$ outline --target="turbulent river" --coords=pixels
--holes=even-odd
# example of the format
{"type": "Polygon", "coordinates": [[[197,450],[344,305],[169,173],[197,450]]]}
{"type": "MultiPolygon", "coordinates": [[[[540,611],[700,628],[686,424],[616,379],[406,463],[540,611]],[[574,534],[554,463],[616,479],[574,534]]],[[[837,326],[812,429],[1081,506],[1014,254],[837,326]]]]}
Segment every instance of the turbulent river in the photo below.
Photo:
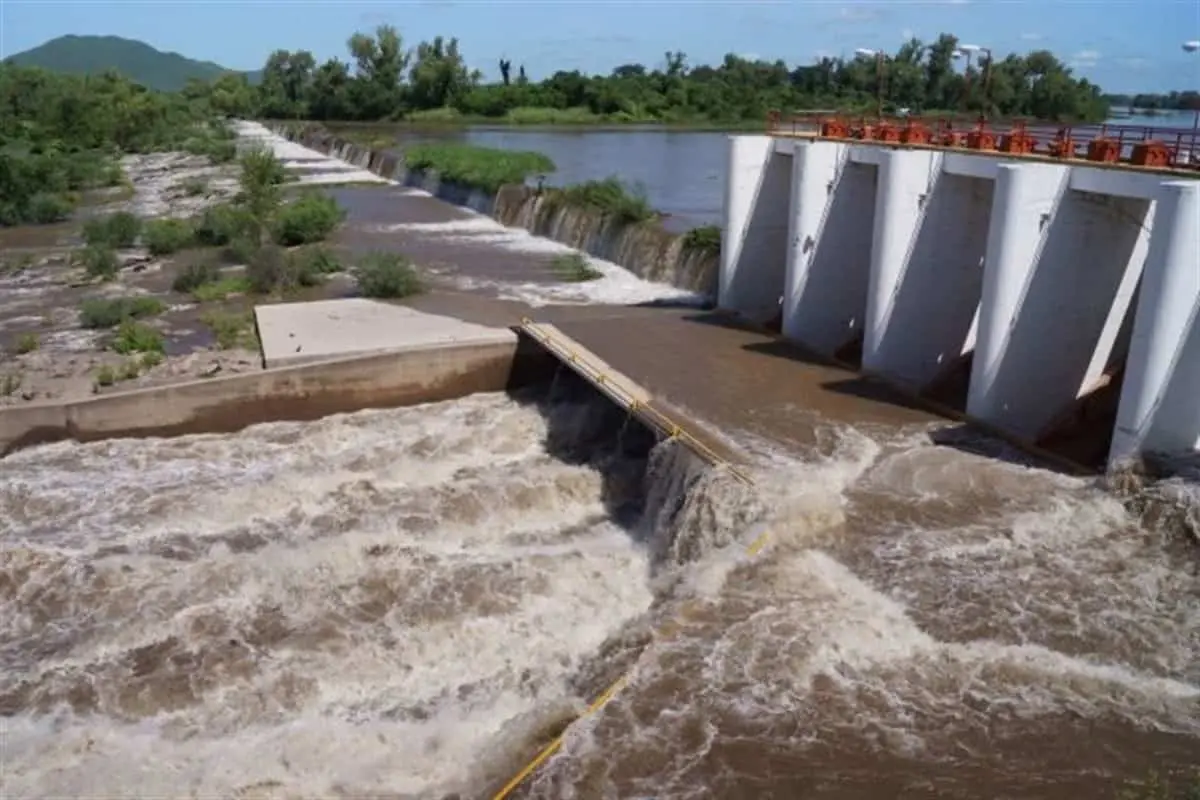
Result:
{"type": "Polygon", "coordinates": [[[7,797],[480,797],[494,789],[613,679],[632,666],[632,683],[605,711],[571,727],[564,748],[520,793],[541,798],[1105,797],[1122,778],[1187,764],[1200,752],[1200,585],[1193,551],[1133,522],[1117,502],[1086,482],[932,446],[923,430],[842,428],[814,421],[824,454],[776,452],[756,441],[755,491],[701,466],[673,443],[655,443],[596,399],[562,390],[556,399],[485,394],[441,404],[256,426],[239,434],[42,446],[0,460],[0,794],[7,797]],[[771,546],[752,561],[742,547],[766,529],[771,546]]]}

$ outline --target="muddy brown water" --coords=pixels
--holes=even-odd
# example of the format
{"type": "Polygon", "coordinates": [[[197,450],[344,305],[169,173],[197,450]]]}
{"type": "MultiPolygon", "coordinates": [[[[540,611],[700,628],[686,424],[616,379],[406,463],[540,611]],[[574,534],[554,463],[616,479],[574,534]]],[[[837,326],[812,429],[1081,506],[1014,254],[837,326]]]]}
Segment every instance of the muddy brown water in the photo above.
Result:
{"type": "Polygon", "coordinates": [[[188,793],[248,797],[484,797],[616,676],[632,668],[631,684],[599,714],[570,727],[564,747],[519,792],[524,797],[1108,798],[1125,779],[1195,766],[1200,748],[1200,583],[1195,550],[1137,522],[1093,481],[1043,469],[983,436],[946,438],[947,423],[836,368],[774,353],[758,335],[711,323],[699,309],[539,305],[505,297],[502,283],[551,284],[550,253],[494,246],[469,215],[404,189],[332,189],[350,212],[338,249],[397,249],[442,270],[414,307],[504,325],[530,313],[561,328],[748,454],[753,490],[702,466],[672,443],[655,444],[566,376],[523,396],[478,395],[447,403],[256,426],[239,434],[44,446],[0,460],[0,706],[7,729],[3,795],[148,797],[188,793]],[[771,534],[768,551],[748,562],[740,549],[763,530],[771,534]]]}

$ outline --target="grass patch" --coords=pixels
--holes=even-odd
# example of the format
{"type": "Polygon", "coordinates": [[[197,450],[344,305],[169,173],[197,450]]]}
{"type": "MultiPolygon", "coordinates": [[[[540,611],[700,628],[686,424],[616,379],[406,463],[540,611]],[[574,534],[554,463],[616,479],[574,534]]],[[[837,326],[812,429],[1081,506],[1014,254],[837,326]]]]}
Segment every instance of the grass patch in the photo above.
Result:
{"type": "Polygon", "coordinates": [[[504,150],[452,143],[415,145],[405,152],[405,164],[409,169],[434,171],[443,180],[479,188],[494,194],[503,184],[522,183],[531,175],[550,173],[557,168],[551,159],[539,152],[504,150]]]}
{"type": "Polygon", "coordinates": [[[368,254],[360,260],[355,270],[355,275],[359,289],[363,296],[372,298],[391,299],[407,297],[421,292],[423,288],[419,277],[411,261],[403,256],[395,253],[376,252],[368,254]]]}
{"type": "Polygon", "coordinates": [[[275,243],[287,247],[309,244],[324,240],[345,219],[345,212],[332,197],[316,192],[306,192],[294,201],[283,206],[277,211],[272,229],[272,236],[275,243]]]}
{"type": "Polygon", "coordinates": [[[629,188],[616,177],[610,177],[604,180],[590,181],[560,189],[550,190],[547,194],[547,199],[553,205],[572,205],[587,208],[614,217],[621,222],[629,224],[645,221],[656,216],[656,212],[649,205],[642,190],[629,188]]]}
{"type": "Polygon", "coordinates": [[[190,294],[199,302],[211,302],[222,301],[232,295],[249,293],[251,289],[250,280],[243,275],[224,277],[214,282],[202,284],[194,289],[190,294]]]}
{"type": "Polygon", "coordinates": [[[194,244],[195,236],[192,226],[184,220],[176,219],[150,220],[145,226],[143,233],[143,240],[150,253],[157,256],[173,254],[194,244]]]}
{"type": "Polygon", "coordinates": [[[32,333],[26,333],[19,336],[15,345],[15,352],[20,355],[30,353],[36,351],[39,347],[39,340],[36,334],[32,333]]]}
{"type": "Polygon", "coordinates": [[[129,296],[108,299],[96,298],[83,301],[80,307],[80,324],[86,329],[104,329],[114,327],[126,321],[153,316],[165,311],[166,307],[159,299],[147,296],[129,296]]]}
{"type": "Polygon", "coordinates": [[[0,396],[10,396],[16,393],[20,388],[23,382],[23,375],[18,372],[8,372],[0,377],[0,396]]]}
{"type": "Polygon", "coordinates": [[[90,219],[84,223],[82,234],[85,241],[89,246],[117,248],[130,248],[134,246],[142,228],[142,221],[130,212],[118,212],[107,216],[90,219]]]}
{"type": "Polygon", "coordinates": [[[551,267],[561,280],[568,282],[587,282],[603,278],[603,273],[591,266],[584,255],[580,253],[570,253],[554,257],[551,267]]]}
{"type": "Polygon", "coordinates": [[[165,342],[161,333],[148,325],[129,319],[124,319],[120,324],[110,344],[112,350],[123,355],[152,352],[165,353],[165,342]]]}
{"type": "Polygon", "coordinates": [[[213,332],[219,349],[225,350],[238,348],[257,350],[259,346],[252,312],[234,313],[218,311],[212,311],[203,315],[201,319],[213,332]]]}
{"type": "Polygon", "coordinates": [[[685,234],[682,247],[686,250],[691,250],[714,255],[719,255],[721,250],[721,231],[719,227],[714,225],[692,228],[685,234]]]}

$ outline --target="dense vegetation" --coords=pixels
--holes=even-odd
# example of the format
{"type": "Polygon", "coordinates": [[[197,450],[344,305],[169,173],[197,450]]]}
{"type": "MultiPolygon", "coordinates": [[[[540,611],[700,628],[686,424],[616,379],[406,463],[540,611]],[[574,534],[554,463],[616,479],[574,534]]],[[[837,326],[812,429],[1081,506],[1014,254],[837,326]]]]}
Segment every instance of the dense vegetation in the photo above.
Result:
{"type": "MultiPolygon", "coordinates": [[[[177,53],[162,52],[142,42],[114,36],[83,36],[69,35],[54,39],[32,49],[9,57],[6,62],[21,66],[38,67],[58,72],[82,75],[96,75],[111,70],[134,82],[151,89],[163,91],[179,91],[191,80],[210,81],[230,71],[217,64],[192,60],[177,53]]],[[[252,80],[257,80],[257,73],[247,76],[252,80]]]]}
{"type": "MultiPolygon", "coordinates": [[[[754,61],[730,54],[717,66],[690,66],[682,52],[668,52],[660,68],[624,63],[605,76],[589,76],[576,71],[558,71],[541,82],[530,80],[519,66],[515,76],[510,62],[500,62],[501,81],[489,83],[468,67],[456,40],[439,37],[406,50],[397,29],[384,25],[372,35],[357,33],[349,39],[350,61],[331,59],[320,65],[308,51],[276,51],[267,59],[258,88],[241,76],[225,75],[208,88],[192,87],[195,92],[210,91],[213,105],[227,114],[317,120],[384,120],[447,121],[481,118],[514,122],[594,123],[598,121],[732,124],[761,121],[769,110],[874,109],[880,82],[875,58],[825,58],[811,65],[792,68],[783,62],[754,61]]],[[[959,40],[945,33],[931,44],[910,40],[893,55],[883,57],[883,95],[888,109],[908,108],[913,111],[964,110],[1052,119],[1103,119],[1108,107],[1097,86],[1073,76],[1071,70],[1049,51],[1013,54],[965,67],[955,56],[959,40]]]]}
{"type": "Polygon", "coordinates": [[[154,92],[112,73],[90,76],[54,74],[40,69],[0,64],[0,199],[0,225],[34,222],[48,223],[66,219],[83,191],[120,184],[124,179],[116,158],[122,153],[184,148],[222,161],[233,157],[232,133],[223,125],[211,124],[206,108],[180,95],[154,92]]]}

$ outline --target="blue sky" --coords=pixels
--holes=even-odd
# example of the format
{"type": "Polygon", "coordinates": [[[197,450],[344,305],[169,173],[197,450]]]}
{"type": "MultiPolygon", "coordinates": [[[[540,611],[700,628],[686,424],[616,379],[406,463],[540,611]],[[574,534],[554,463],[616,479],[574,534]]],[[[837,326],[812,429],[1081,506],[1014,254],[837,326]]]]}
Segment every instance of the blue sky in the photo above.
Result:
{"type": "Polygon", "coordinates": [[[525,65],[531,77],[540,77],[560,68],[602,72],[626,62],[659,63],[665,50],[684,50],[692,64],[716,62],[726,51],[804,64],[823,54],[846,55],[858,47],[895,49],[910,34],[928,40],[944,31],[1000,53],[1048,48],[1072,64],[1076,71],[1112,91],[1200,88],[1200,53],[1188,55],[1181,50],[1183,40],[1200,39],[1200,0],[1039,0],[948,0],[861,2],[850,0],[771,2],[719,2],[588,0],[410,0],[406,2],[336,2],[293,0],[163,0],[132,2],[117,0],[0,0],[0,54],[16,53],[63,34],[111,34],[144,40],[153,46],[240,69],[258,68],[272,49],[309,49],[320,59],[346,56],[345,42],[352,33],[386,22],[398,26],[408,46],[438,34],[457,36],[471,65],[494,77],[500,56],[525,65]]]}

